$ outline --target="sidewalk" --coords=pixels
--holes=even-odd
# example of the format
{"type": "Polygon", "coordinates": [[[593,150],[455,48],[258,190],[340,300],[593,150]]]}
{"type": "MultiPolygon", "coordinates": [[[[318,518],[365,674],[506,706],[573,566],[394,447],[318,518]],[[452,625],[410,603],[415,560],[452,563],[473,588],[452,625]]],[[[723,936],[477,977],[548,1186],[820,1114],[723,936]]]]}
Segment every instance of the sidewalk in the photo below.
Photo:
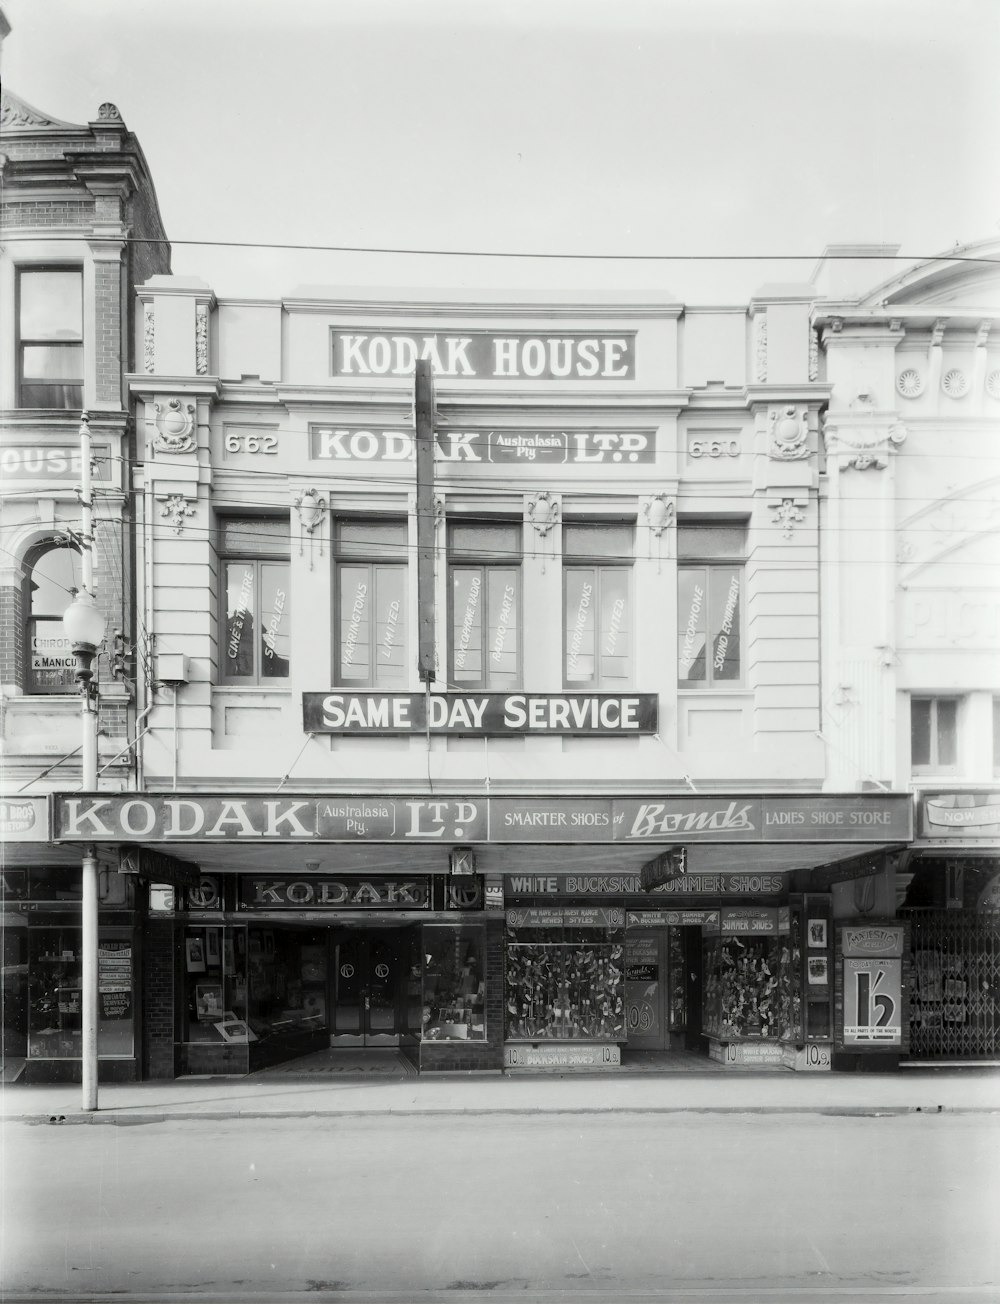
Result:
{"type": "Polygon", "coordinates": [[[1000,1071],[993,1069],[908,1069],[889,1074],[854,1074],[728,1071],[723,1073],[510,1076],[440,1075],[387,1080],[324,1080],[217,1077],[122,1085],[100,1085],[98,1113],[82,1113],[80,1085],[7,1085],[0,1091],[0,1114],[7,1121],[83,1123],[149,1123],[170,1120],[211,1120],[380,1115],[406,1116],[621,1112],[648,1113],[713,1112],[873,1114],[919,1112],[1000,1112],[1000,1071]]]}

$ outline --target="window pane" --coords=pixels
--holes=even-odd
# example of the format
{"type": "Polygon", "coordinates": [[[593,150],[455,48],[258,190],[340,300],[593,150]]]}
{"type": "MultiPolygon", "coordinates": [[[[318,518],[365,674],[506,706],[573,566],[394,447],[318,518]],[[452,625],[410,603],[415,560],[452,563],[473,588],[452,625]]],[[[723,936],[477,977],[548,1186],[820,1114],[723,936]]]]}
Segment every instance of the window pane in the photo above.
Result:
{"type": "Polygon", "coordinates": [[[371,674],[370,628],[371,576],[369,566],[351,566],[343,565],[338,568],[340,621],[339,626],[339,678],[345,682],[369,683],[371,674]]]}
{"type": "Polygon", "coordinates": [[[29,345],[24,347],[22,353],[22,375],[25,382],[68,380],[72,381],[81,379],[83,372],[83,347],[77,343],[68,345],[29,345]]]}
{"type": "Polygon", "coordinates": [[[224,673],[226,677],[252,677],[254,673],[254,605],[255,569],[253,563],[229,562],[225,568],[227,593],[226,643],[223,657],[224,673]]]}
{"type": "Polygon", "coordinates": [[[450,533],[449,544],[451,553],[463,553],[469,555],[481,555],[491,558],[519,557],[521,550],[521,525],[504,524],[478,525],[452,525],[450,533]]]}
{"type": "Polygon", "coordinates": [[[564,610],[565,632],[565,681],[568,686],[592,683],[596,673],[595,645],[596,641],[597,583],[597,570],[588,568],[569,568],[564,573],[565,606],[564,610]]]}
{"type": "Polygon", "coordinates": [[[484,949],[484,930],[479,927],[451,928],[443,927],[424,927],[423,1028],[422,1033],[424,1040],[484,1040],[486,1031],[485,1002],[486,971],[484,949]]]}
{"type": "Polygon", "coordinates": [[[562,534],[563,556],[604,557],[615,559],[631,559],[633,555],[633,527],[627,524],[597,524],[589,523],[564,524],[562,534]]]}
{"type": "Polygon", "coordinates": [[[61,616],[69,605],[75,589],[79,589],[81,584],[81,566],[80,555],[74,548],[54,547],[42,553],[32,567],[29,584],[30,594],[30,614],[36,616],[61,616]]]}
{"type": "Polygon", "coordinates": [[[994,771],[1000,771],[1000,698],[994,697],[992,704],[992,739],[993,767],[994,771]]]}
{"type": "Polygon", "coordinates": [[[405,593],[406,569],[402,566],[375,566],[375,641],[376,645],[375,666],[376,685],[395,686],[405,685],[406,672],[405,661],[405,593]]]}
{"type": "Polygon", "coordinates": [[[491,569],[486,572],[488,588],[489,636],[489,659],[487,680],[491,687],[515,686],[518,672],[518,572],[511,569],[491,569]]]}
{"type": "Polygon", "coordinates": [[[707,571],[703,568],[683,568],[678,571],[678,679],[682,686],[707,682],[706,656],[707,600],[707,571]]]}
{"type": "Polygon", "coordinates": [[[957,757],[957,702],[953,699],[938,699],[936,704],[937,708],[937,764],[944,766],[956,765],[957,757]]]}
{"type": "Polygon", "coordinates": [[[600,573],[601,647],[600,673],[602,680],[627,680],[630,675],[630,629],[629,588],[630,572],[625,569],[603,568],[600,573]]]}
{"type": "Polygon", "coordinates": [[[287,678],[289,673],[289,625],[288,566],[284,564],[261,564],[261,673],[264,678],[287,678]]]}
{"type": "Polygon", "coordinates": [[[18,402],[22,408],[44,409],[56,409],[64,411],[79,411],[82,407],[83,384],[30,382],[21,382],[18,402]]]}
{"type": "Polygon", "coordinates": [[[20,277],[20,335],[22,340],[55,339],[79,339],[82,334],[82,274],[78,271],[23,271],[20,277]]]}
{"type": "Polygon", "coordinates": [[[712,643],[713,650],[712,677],[714,681],[738,681],[740,677],[740,592],[742,571],[738,568],[714,568],[709,572],[712,643]]]}
{"type": "Polygon", "coordinates": [[[911,699],[911,765],[929,765],[931,761],[930,733],[931,711],[931,701],[927,699],[911,699]]]}
{"type": "Polygon", "coordinates": [[[240,554],[254,556],[287,556],[289,552],[290,534],[289,521],[285,518],[224,518],[219,521],[220,545],[223,551],[230,554],[240,554]]]}
{"type": "Polygon", "coordinates": [[[483,678],[482,645],[484,587],[482,570],[478,568],[455,568],[452,573],[453,601],[453,674],[456,682],[478,682],[483,678]]]}
{"type": "Polygon", "coordinates": [[[405,522],[379,520],[369,521],[339,520],[335,527],[335,549],[341,556],[361,556],[377,558],[383,555],[397,556],[405,552],[407,545],[407,527],[405,522]]]}
{"type": "Polygon", "coordinates": [[[680,524],[677,531],[678,559],[743,558],[745,548],[746,528],[741,524],[700,524],[680,524]]]}

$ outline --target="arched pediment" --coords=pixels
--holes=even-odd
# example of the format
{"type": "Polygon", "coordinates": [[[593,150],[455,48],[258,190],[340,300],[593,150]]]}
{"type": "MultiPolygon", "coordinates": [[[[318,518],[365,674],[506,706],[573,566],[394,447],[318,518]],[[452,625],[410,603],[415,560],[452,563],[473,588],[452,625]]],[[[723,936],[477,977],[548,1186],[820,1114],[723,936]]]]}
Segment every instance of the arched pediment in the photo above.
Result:
{"type": "Polygon", "coordinates": [[[874,288],[859,301],[859,306],[872,308],[941,307],[967,308],[1000,311],[1000,239],[990,239],[955,248],[947,253],[921,262],[874,288]]]}

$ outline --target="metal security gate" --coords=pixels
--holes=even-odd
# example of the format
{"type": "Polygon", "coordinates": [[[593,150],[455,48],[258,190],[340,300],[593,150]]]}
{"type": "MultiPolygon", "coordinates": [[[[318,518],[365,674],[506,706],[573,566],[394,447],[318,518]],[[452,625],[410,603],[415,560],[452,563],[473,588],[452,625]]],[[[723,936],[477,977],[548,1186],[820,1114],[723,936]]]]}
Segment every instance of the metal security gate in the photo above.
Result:
{"type": "Polygon", "coordinates": [[[1000,1060],[1000,911],[978,912],[958,910],[909,909],[899,912],[910,924],[910,947],[913,977],[910,1006],[910,1060],[1000,1060]]]}

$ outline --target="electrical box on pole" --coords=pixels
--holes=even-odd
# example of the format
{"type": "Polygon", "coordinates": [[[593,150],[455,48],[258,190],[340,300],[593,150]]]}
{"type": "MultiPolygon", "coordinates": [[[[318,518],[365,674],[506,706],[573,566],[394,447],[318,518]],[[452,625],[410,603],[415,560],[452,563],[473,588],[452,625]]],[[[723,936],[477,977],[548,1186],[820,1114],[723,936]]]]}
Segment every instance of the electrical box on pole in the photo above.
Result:
{"type": "Polygon", "coordinates": [[[435,404],[433,375],[430,360],[417,360],[415,367],[415,443],[417,543],[418,645],[418,666],[421,679],[429,684],[435,677],[435,534],[434,477],[435,404]]]}

